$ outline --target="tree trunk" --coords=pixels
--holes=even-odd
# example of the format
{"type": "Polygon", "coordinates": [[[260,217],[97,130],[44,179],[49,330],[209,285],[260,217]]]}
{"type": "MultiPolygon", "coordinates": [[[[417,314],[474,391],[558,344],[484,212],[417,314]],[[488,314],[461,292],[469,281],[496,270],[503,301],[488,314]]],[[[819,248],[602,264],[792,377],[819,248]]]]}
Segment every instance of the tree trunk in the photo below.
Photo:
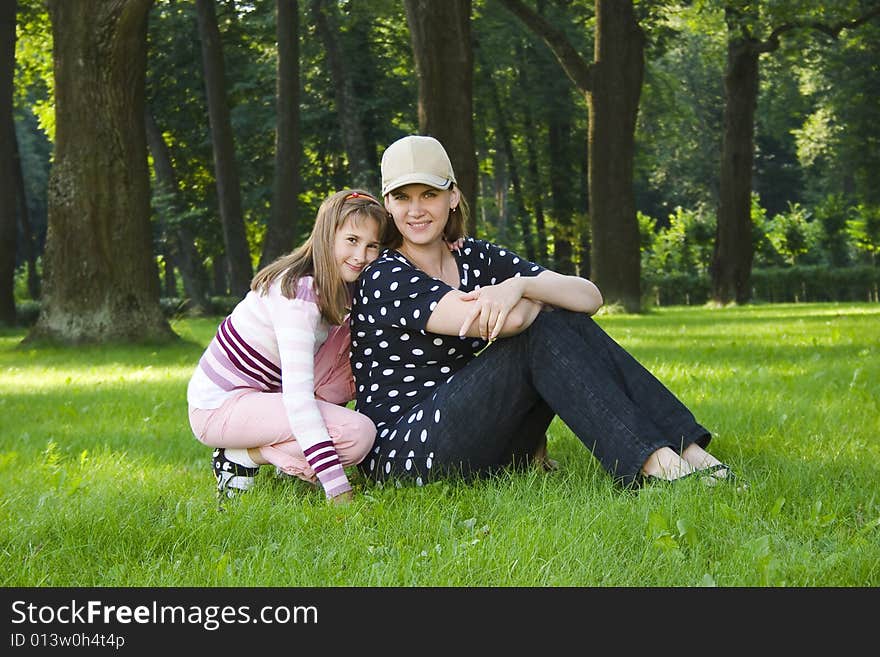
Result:
{"type": "Polygon", "coordinates": [[[38,300],[40,296],[40,284],[36,261],[36,248],[30,218],[27,195],[25,186],[17,137],[13,128],[12,143],[14,150],[14,161],[15,181],[19,206],[19,217],[21,230],[19,243],[22,247],[24,259],[27,263],[27,284],[30,297],[34,300],[38,300]]]}
{"type": "Polygon", "coordinates": [[[750,276],[754,250],[752,238],[751,205],[751,182],[753,157],[754,119],[758,90],[758,61],[760,54],[752,41],[736,37],[728,42],[727,67],[724,78],[725,97],[721,162],[719,207],[712,267],[713,300],[722,305],[730,302],[745,303],[750,299],[750,276]]]}
{"type": "Polygon", "coordinates": [[[578,230],[580,236],[579,249],[578,275],[585,278],[589,278],[591,274],[591,232],[590,211],[588,182],[590,178],[589,167],[588,149],[585,149],[580,160],[580,175],[581,185],[579,185],[578,203],[580,220],[578,230]]]}
{"type": "Polygon", "coordinates": [[[548,124],[548,143],[550,167],[551,209],[553,219],[553,255],[554,269],[560,273],[570,275],[575,273],[573,258],[573,242],[576,230],[574,218],[575,206],[574,200],[576,171],[573,166],[576,159],[572,150],[571,127],[571,104],[562,102],[567,95],[567,89],[560,94],[555,94],[547,100],[545,119],[548,124]]]}
{"type": "Polygon", "coordinates": [[[713,301],[720,304],[749,302],[751,295],[750,277],[754,251],[751,216],[751,201],[754,143],[754,119],[759,88],[759,59],[762,54],[776,51],[780,46],[780,36],[790,31],[810,29],[835,39],[842,30],[855,28],[880,15],[880,7],[873,7],[858,17],[833,24],[794,20],[771,28],[769,36],[763,41],[755,38],[747,31],[746,24],[752,16],[731,5],[726,7],[728,38],[727,62],[724,77],[725,100],[719,190],[719,204],[715,243],[711,268],[713,301]]]}
{"type": "MultiPolygon", "coordinates": [[[[184,291],[189,300],[189,312],[194,315],[204,314],[208,308],[207,275],[201,263],[201,258],[195,245],[195,238],[189,226],[171,217],[165,217],[163,223],[163,230],[170,248],[170,260],[179,269],[183,283],[184,291]]],[[[149,149],[152,154],[157,185],[160,191],[170,199],[170,206],[175,214],[180,214],[178,195],[179,191],[177,179],[167,145],[151,113],[147,111],[145,115],[146,132],[149,149]]]]}
{"type": "Polygon", "coordinates": [[[301,185],[299,169],[301,157],[299,118],[299,13],[298,0],[276,0],[276,34],[278,46],[276,69],[276,116],[275,163],[272,210],[262,248],[261,267],[266,265],[295,247],[298,218],[298,196],[301,185]]]}
{"type": "Polygon", "coordinates": [[[235,150],[226,91],[225,68],[220,37],[213,0],[197,0],[199,34],[201,40],[209,118],[212,140],[219,209],[228,266],[230,293],[234,296],[244,296],[248,291],[253,272],[243,218],[239,177],[235,156],[235,150]]]}
{"type": "MultiPolygon", "coordinates": [[[[496,125],[499,141],[504,154],[512,188],[515,208],[527,259],[534,262],[536,257],[531,225],[531,218],[526,207],[517,163],[513,147],[507,114],[504,110],[505,104],[501,100],[498,89],[488,64],[484,62],[482,69],[486,71],[485,82],[489,88],[492,105],[497,118],[496,125]]],[[[499,242],[504,243],[501,233],[499,231],[499,242]]]]}
{"type": "Polygon", "coordinates": [[[495,145],[496,155],[494,161],[492,181],[493,185],[493,195],[495,203],[496,215],[494,222],[483,213],[484,225],[495,224],[495,234],[499,243],[508,245],[508,227],[509,221],[508,198],[508,189],[510,185],[510,180],[508,174],[506,157],[499,133],[495,132],[495,145]]]}
{"type": "Polygon", "coordinates": [[[473,54],[470,22],[471,0],[405,0],[405,7],[419,84],[418,116],[420,133],[435,137],[445,146],[453,166],[460,189],[471,206],[471,216],[466,230],[469,235],[476,236],[477,198],[477,165],[473,123],[473,54]]]}
{"type": "MultiPolygon", "coordinates": [[[[540,169],[538,165],[538,157],[535,145],[538,141],[538,136],[532,116],[531,96],[525,94],[522,99],[523,127],[527,152],[527,163],[529,195],[531,199],[535,217],[535,231],[537,239],[537,247],[533,261],[546,265],[548,257],[548,248],[542,197],[544,188],[541,182],[540,169]]],[[[527,89],[531,88],[527,71],[530,67],[530,60],[535,59],[526,56],[523,46],[517,42],[515,46],[519,67],[518,80],[520,89],[527,89]]]]}
{"type": "Polygon", "coordinates": [[[165,297],[172,298],[177,296],[177,289],[175,272],[172,258],[166,257],[163,260],[163,273],[164,295],[165,297]]]}
{"type": "Polygon", "coordinates": [[[630,312],[640,311],[640,253],[633,184],[634,135],[644,69],[644,35],[636,19],[632,0],[596,0],[596,32],[594,62],[589,65],[573,47],[563,31],[555,27],[520,0],[500,0],[504,6],[520,19],[531,31],[543,39],[575,86],[586,95],[590,111],[588,155],[591,217],[591,277],[601,289],[607,302],[619,302],[630,312]]]}
{"type": "Polygon", "coordinates": [[[0,133],[5,135],[0,145],[0,324],[14,325],[16,318],[16,312],[14,294],[14,283],[16,263],[16,245],[17,235],[15,169],[15,134],[13,114],[13,100],[15,56],[17,2],[11,1],[0,4],[0,133]]]}
{"type": "Polygon", "coordinates": [[[228,287],[228,266],[224,255],[218,254],[213,258],[212,262],[211,273],[212,289],[215,296],[225,297],[227,295],[226,291],[228,287]]]}
{"type": "Polygon", "coordinates": [[[367,153],[365,137],[366,132],[361,121],[360,101],[354,95],[354,85],[339,44],[339,32],[337,11],[334,3],[327,0],[312,0],[311,8],[317,31],[325,48],[331,77],[333,82],[336,111],[349,164],[350,185],[368,190],[373,188],[377,179],[376,166],[367,153]]]}
{"type": "Polygon", "coordinates": [[[48,230],[45,255],[44,291],[39,320],[27,339],[46,339],[68,343],[170,339],[174,336],[159,307],[159,277],[152,249],[149,188],[144,122],[147,16],[153,0],[74,2],[51,0],[49,5],[54,43],[55,107],[56,127],[54,157],[48,188],[48,230]]]}
{"type": "Polygon", "coordinates": [[[640,308],[640,243],[633,187],[634,135],[644,69],[644,35],[634,14],[633,3],[616,0],[596,0],[596,21],[595,58],[592,93],[588,96],[590,110],[589,139],[591,224],[592,230],[592,279],[602,291],[606,301],[620,302],[628,312],[638,312],[640,308]]]}

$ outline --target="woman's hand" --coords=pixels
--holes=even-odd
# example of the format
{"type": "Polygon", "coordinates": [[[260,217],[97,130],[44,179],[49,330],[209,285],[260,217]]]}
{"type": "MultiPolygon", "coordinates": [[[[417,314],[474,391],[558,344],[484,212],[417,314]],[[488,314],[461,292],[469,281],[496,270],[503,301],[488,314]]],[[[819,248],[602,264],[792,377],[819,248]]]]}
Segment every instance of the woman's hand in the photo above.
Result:
{"type": "Polygon", "coordinates": [[[465,319],[459,331],[459,336],[464,336],[473,322],[479,318],[478,322],[480,337],[484,340],[495,340],[503,327],[506,319],[511,310],[523,297],[524,283],[522,277],[514,277],[495,285],[486,286],[465,294],[461,297],[462,301],[474,302],[475,306],[465,319]]]}

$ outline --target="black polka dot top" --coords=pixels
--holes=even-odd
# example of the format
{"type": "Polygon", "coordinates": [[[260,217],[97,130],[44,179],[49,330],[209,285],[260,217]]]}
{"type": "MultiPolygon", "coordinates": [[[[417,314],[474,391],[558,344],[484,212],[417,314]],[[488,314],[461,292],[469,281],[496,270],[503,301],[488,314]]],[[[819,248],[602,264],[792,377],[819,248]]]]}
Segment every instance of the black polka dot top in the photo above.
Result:
{"type": "MultiPolygon", "coordinates": [[[[408,427],[416,436],[429,429],[437,413],[420,413],[419,408],[434,394],[435,390],[469,362],[487,343],[480,339],[426,333],[425,326],[436,305],[452,288],[446,283],[423,272],[396,250],[386,248],[360,277],[351,312],[352,351],[351,362],[356,382],[356,409],[372,418],[379,432],[377,442],[405,415],[412,414],[408,427]]],[[[460,274],[460,291],[467,292],[517,276],[534,276],[545,270],[541,266],[521,258],[515,253],[483,240],[468,238],[460,249],[453,252],[460,274]]]]}

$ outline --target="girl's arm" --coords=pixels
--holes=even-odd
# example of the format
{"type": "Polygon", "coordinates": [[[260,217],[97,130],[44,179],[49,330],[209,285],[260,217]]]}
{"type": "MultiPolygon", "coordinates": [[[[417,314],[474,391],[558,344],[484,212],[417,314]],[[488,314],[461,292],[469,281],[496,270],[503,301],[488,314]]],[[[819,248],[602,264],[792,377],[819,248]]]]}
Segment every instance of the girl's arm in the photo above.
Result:
{"type": "Polygon", "coordinates": [[[328,499],[342,495],[344,500],[350,496],[346,494],[352,489],[325,424],[315,397],[315,382],[314,361],[316,334],[321,318],[309,278],[300,280],[297,291],[297,297],[293,299],[284,298],[277,283],[270,288],[266,301],[278,347],[281,364],[282,398],[291,428],[310,466],[314,469],[328,499]]]}

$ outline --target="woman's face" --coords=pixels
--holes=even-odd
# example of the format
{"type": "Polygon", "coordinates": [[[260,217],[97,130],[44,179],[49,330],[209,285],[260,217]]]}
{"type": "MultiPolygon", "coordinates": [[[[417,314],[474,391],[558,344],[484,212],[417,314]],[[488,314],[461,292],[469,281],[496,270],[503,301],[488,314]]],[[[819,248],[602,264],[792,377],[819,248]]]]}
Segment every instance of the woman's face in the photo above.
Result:
{"type": "Polygon", "coordinates": [[[442,241],[450,210],[458,205],[459,193],[456,187],[451,190],[442,190],[423,184],[409,184],[396,189],[386,195],[385,200],[386,208],[392,216],[396,226],[405,243],[422,246],[442,241]]]}
{"type": "Polygon", "coordinates": [[[341,276],[346,283],[353,283],[362,272],[364,268],[378,257],[379,249],[379,223],[373,218],[353,214],[348,216],[343,224],[336,232],[334,243],[334,257],[340,272],[341,276]]]}

